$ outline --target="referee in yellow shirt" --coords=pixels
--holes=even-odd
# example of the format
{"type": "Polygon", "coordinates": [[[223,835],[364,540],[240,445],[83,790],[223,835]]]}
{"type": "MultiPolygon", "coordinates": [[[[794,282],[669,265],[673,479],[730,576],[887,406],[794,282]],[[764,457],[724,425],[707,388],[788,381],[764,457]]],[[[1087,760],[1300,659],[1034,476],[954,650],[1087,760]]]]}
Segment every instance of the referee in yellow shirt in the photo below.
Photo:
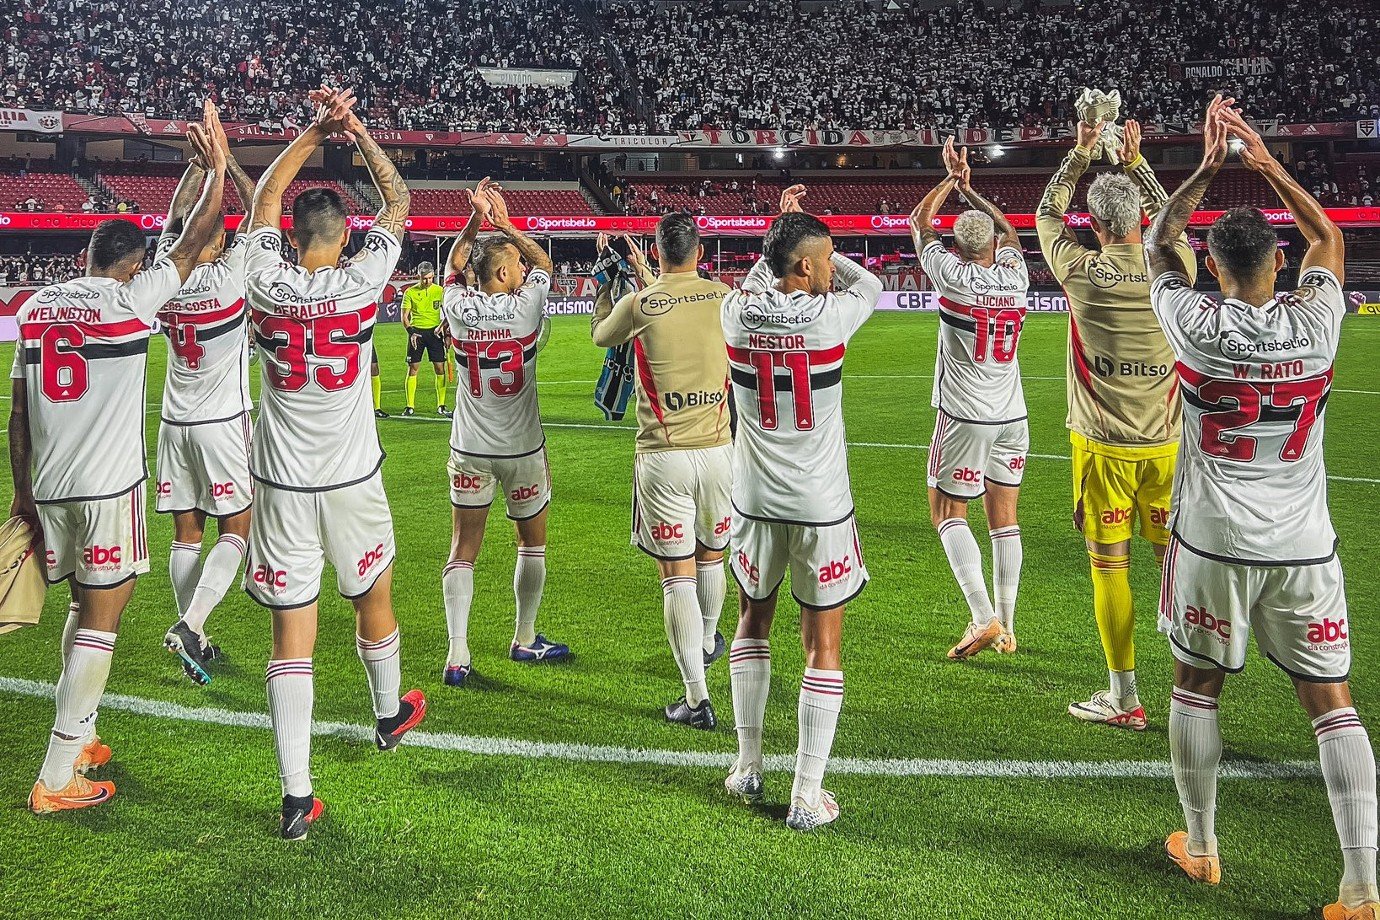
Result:
{"type": "MultiPolygon", "coordinates": [[[[1076,147],[1066,156],[1047,187],[1037,211],[1037,230],[1044,257],[1068,296],[1070,311],[1067,372],[1068,426],[1072,443],[1074,519],[1085,540],[1091,566],[1094,611],[1109,671],[1109,688],[1068,706],[1070,714],[1084,721],[1143,731],[1147,721],[1136,688],[1134,644],[1135,613],[1129,578],[1131,537],[1137,532],[1152,544],[1161,564],[1169,536],[1168,520],[1181,413],[1175,358],[1152,310],[1141,231],[1143,211],[1153,219],[1168,197],[1139,150],[1140,128],[1134,120],[1125,122],[1125,143],[1119,152],[1120,172],[1100,174],[1087,191],[1087,203],[1099,249],[1085,248],[1063,222],[1079,179],[1090,166],[1092,148],[1102,128],[1078,122],[1076,147]]],[[[1196,258],[1185,235],[1174,244],[1190,275],[1196,274],[1196,258]]]]}
{"type": "Polygon", "coordinates": [[[418,372],[424,352],[433,365],[438,415],[449,417],[451,413],[447,406],[446,345],[441,325],[441,306],[444,294],[441,286],[435,283],[435,268],[431,263],[423,262],[417,268],[418,281],[404,293],[402,319],[408,335],[406,397],[404,416],[414,416],[418,372]]]}

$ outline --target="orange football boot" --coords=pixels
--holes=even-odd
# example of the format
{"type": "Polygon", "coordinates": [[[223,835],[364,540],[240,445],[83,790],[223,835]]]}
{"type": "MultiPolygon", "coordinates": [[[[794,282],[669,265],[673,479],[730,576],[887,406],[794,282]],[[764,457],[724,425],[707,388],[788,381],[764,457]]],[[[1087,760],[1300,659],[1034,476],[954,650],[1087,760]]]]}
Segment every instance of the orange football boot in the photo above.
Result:
{"type": "Polygon", "coordinates": [[[79,754],[74,765],[75,773],[84,774],[107,764],[112,759],[112,749],[97,736],[85,746],[79,754]]]}
{"type": "Polygon", "coordinates": [[[999,619],[994,619],[984,626],[979,626],[971,622],[967,625],[963,637],[958,644],[949,650],[948,659],[956,661],[962,661],[970,658],[993,645],[1002,634],[1002,626],[999,619]]]}
{"type": "Polygon", "coordinates": [[[106,781],[92,781],[80,774],[74,774],[73,780],[61,790],[49,790],[41,780],[36,782],[29,798],[29,807],[36,815],[85,808],[101,804],[111,799],[116,791],[113,783],[106,781]]]}
{"type": "Polygon", "coordinates": [[[1221,865],[1219,856],[1201,856],[1191,855],[1188,850],[1188,837],[1186,832],[1179,831],[1170,835],[1166,842],[1166,849],[1171,859],[1193,880],[1212,885],[1219,884],[1221,879],[1221,865]]]}
{"type": "Polygon", "coordinates": [[[1369,901],[1355,907],[1347,907],[1339,902],[1328,905],[1323,909],[1323,920],[1376,920],[1380,915],[1380,902],[1369,901]]]}

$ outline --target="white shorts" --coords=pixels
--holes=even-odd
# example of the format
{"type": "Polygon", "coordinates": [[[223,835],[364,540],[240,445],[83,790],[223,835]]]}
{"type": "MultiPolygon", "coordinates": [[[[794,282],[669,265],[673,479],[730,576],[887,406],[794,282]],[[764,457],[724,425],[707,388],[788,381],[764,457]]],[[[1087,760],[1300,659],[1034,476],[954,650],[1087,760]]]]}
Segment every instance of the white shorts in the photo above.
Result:
{"type": "Polygon", "coordinates": [[[538,516],[550,504],[551,484],[545,446],[532,453],[520,457],[504,458],[481,457],[452,451],[448,466],[451,483],[451,503],[458,508],[486,508],[492,504],[499,488],[503,490],[508,518],[517,521],[524,521],[538,516]]]}
{"type": "Polygon", "coordinates": [[[349,600],[365,595],[395,560],[395,543],[391,515],[380,472],[362,482],[333,490],[308,492],[284,489],[261,482],[257,483],[244,584],[249,596],[262,605],[276,610],[312,605],[319,597],[324,563],[329,561],[336,570],[338,591],[349,600]]]}
{"type": "Polygon", "coordinates": [[[721,551],[728,546],[732,516],[731,493],[731,445],[723,445],[711,448],[660,451],[637,454],[634,461],[632,543],[655,558],[670,561],[694,558],[697,542],[710,550],[721,551]]]}
{"type": "Polygon", "coordinates": [[[1347,678],[1350,666],[1349,627],[1342,572],[1338,558],[1310,565],[1261,566],[1221,561],[1198,555],[1176,537],[1170,537],[1162,580],[1159,629],[1169,637],[1174,657],[1189,666],[1237,672],[1243,669],[1249,634],[1253,633],[1261,653],[1292,677],[1312,682],[1340,682],[1347,678]]]}
{"type": "Polygon", "coordinates": [[[959,421],[940,411],[929,452],[927,484],[944,494],[960,500],[974,500],[984,494],[987,481],[999,485],[1017,487],[1021,486],[1029,445],[1028,423],[1025,419],[993,425],[959,421]]]}
{"type": "Polygon", "coordinates": [[[854,516],[833,525],[771,523],[754,520],[735,512],[732,523],[731,569],[742,591],[753,600],[763,600],[779,588],[789,566],[792,580],[792,595],[802,607],[821,610],[841,606],[859,596],[868,579],[854,516]]]}
{"type": "Polygon", "coordinates": [[[222,422],[184,426],[165,423],[160,425],[157,446],[157,511],[165,514],[199,509],[211,517],[230,517],[251,507],[254,486],[249,471],[251,433],[250,416],[246,413],[241,417],[222,422]]]}
{"type": "Polygon", "coordinates": [[[52,584],[72,576],[78,585],[90,588],[110,588],[149,571],[146,523],[146,485],[142,482],[129,492],[113,498],[37,505],[44,534],[47,581],[52,584]]]}

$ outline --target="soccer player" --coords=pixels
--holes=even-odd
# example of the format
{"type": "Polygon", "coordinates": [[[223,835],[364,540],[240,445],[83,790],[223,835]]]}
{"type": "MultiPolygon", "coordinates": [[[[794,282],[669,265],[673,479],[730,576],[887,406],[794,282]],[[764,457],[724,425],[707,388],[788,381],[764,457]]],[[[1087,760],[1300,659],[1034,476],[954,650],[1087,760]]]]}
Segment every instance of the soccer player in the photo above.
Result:
{"type": "MultiPolygon", "coordinates": [[[[204,686],[212,680],[206,666],[221,652],[205,635],[205,621],[232,585],[246,552],[253,484],[249,473],[250,409],[244,271],[247,237],[241,233],[227,249],[223,226],[216,230],[182,289],[157,315],[170,344],[157,448],[157,511],[172,514],[175,528],[168,567],[179,617],[164,637],[164,645],[181,659],[183,671],[195,682],[204,686]],[[202,562],[201,549],[208,516],[217,520],[218,539],[202,562]]],[[[158,247],[160,253],[171,249],[206,179],[206,165],[193,158],[178,185],[158,247]]],[[[246,210],[252,203],[255,184],[229,153],[225,152],[227,171],[246,210]]]]}
{"type": "Polygon", "coordinates": [[[432,364],[434,372],[438,415],[445,417],[452,415],[447,408],[446,347],[441,321],[441,305],[443,297],[443,288],[435,283],[435,268],[430,262],[422,262],[417,269],[418,282],[405,291],[402,312],[403,323],[408,334],[406,397],[407,401],[403,416],[414,416],[418,373],[423,352],[432,364]]]}
{"type": "Polygon", "coordinates": [[[911,228],[921,265],[941,296],[939,338],[932,406],[939,411],[930,450],[927,478],[930,513],[949,563],[972,615],[960,642],[949,651],[948,658],[963,661],[991,646],[1004,653],[1015,652],[1014,615],[1022,558],[1017,502],[1030,441],[1016,351],[1025,315],[1029,278],[1015,229],[1000,210],[972,188],[966,148],[956,154],[951,137],[943,149],[949,175],[924,198],[911,215],[911,228]],[[993,548],[993,593],[988,595],[980,551],[967,522],[967,502],[982,497],[993,548]],[[945,249],[932,225],[937,211],[956,187],[974,208],[959,215],[954,224],[956,255],[945,249]]]}
{"type": "Polygon", "coordinates": [[[536,663],[569,659],[572,650],[537,633],[535,625],[545,584],[547,523],[551,486],[535,378],[538,336],[551,283],[552,264],[544,249],[513,226],[499,188],[486,179],[471,193],[472,214],[450,253],[443,312],[456,357],[458,381],[449,463],[453,524],[451,551],[441,577],[450,644],[443,679],[448,686],[462,687],[473,670],[466,632],[474,593],[474,566],[481,547],[489,508],[500,489],[516,531],[517,555],[513,586],[516,603],[515,633],[508,653],[513,661],[536,663]],[[472,252],[478,288],[463,285],[462,274],[472,252]],[[476,243],[480,228],[487,219],[502,234],[476,243]]]}
{"type": "Polygon", "coordinates": [[[324,561],[336,568],[338,589],[356,608],[356,645],[372,693],[378,749],[391,751],[424,716],[427,701],[417,689],[400,698],[400,639],[391,596],[394,531],[381,476],[383,453],[370,412],[364,372],[370,358],[378,300],[399,257],[411,196],[394,166],[352,111],[353,95],[323,88],[311,94],[319,109],[316,119],[280,154],[259,182],[248,227],[246,282],[253,329],[260,351],[264,382],[254,440],[252,469],[256,484],[246,587],[252,598],[272,611],[273,651],[267,669],[267,689],[283,792],[280,834],[286,840],[302,840],[325,806],[314,796],[309,768],[317,607],[324,561]],[[282,259],[280,232],[283,194],[307,159],[336,131],[351,134],[384,203],[358,254],[340,266],[340,255],[349,238],[345,206],[337,191],[311,187],[295,196],[288,239],[299,255],[295,266],[282,259]]]}
{"type": "MultiPolygon", "coordinates": [[[[1128,120],[1119,156],[1122,172],[1099,175],[1088,190],[1087,201],[1099,249],[1085,248],[1065,225],[1064,216],[1102,127],[1078,122],[1077,142],[1047,186],[1037,212],[1037,230],[1044,257],[1068,296],[1070,311],[1067,371],[1068,418],[1073,460],[1074,523],[1083,535],[1091,564],[1094,611],[1109,671],[1110,687],[1068,707],[1071,715],[1082,720],[1125,729],[1143,730],[1147,723],[1135,682],[1134,633],[1135,613],[1129,578],[1131,537],[1137,526],[1162,561],[1167,542],[1171,487],[1181,411],[1173,354],[1151,311],[1141,234],[1142,212],[1156,216],[1167,196],[1139,151],[1140,127],[1128,120]]],[[[1177,241],[1191,279],[1196,269],[1186,236],[1177,241]]]]}
{"type": "Polygon", "coordinates": [[[731,437],[726,395],[728,366],[720,314],[728,286],[699,278],[697,267],[704,253],[694,217],[676,212],[659,220],[653,254],[659,263],[659,277],[653,276],[637,246],[628,239],[629,258],[646,285],[614,302],[606,285],[599,288],[592,328],[593,343],[603,349],[633,341],[638,370],[636,379],[638,432],[633,477],[633,543],[656,560],[662,582],[664,625],[686,692],[664,709],[666,720],[709,731],[718,724],[705,682],[705,668],[724,654],[724,640],[717,627],[727,589],[722,555],[728,544],[731,519],[731,437]]]}
{"type": "Polygon", "coordinates": [[[377,419],[385,419],[390,417],[389,413],[382,409],[382,388],[381,371],[376,351],[372,357],[370,368],[372,401],[374,410],[374,414],[377,419]]]}
{"type": "Polygon", "coordinates": [[[145,519],[145,378],[149,337],[155,316],[192,273],[219,224],[226,161],[219,142],[220,124],[208,101],[203,125],[191,125],[187,136],[208,172],[178,238],[144,271],[146,240],[137,224],[121,220],[103,221],[93,232],[87,252],[87,277],[45,287],[21,306],[16,317],[20,332],[12,372],[12,409],[8,427],[14,495],[11,512],[33,526],[37,544],[45,548],[47,582],[68,581],[73,597],[62,639],[63,669],[56,690],[56,716],[43,764],[27,803],[36,814],[83,808],[106,802],[116,793],[113,782],[89,780],[84,774],[110,761],[112,750],[95,735],[97,708],[107,682],[120,619],[132,597],[137,577],[149,571],[145,519]]]}
{"type": "Polygon", "coordinates": [[[1343,237],[1316,201],[1277,163],[1259,136],[1219,94],[1207,110],[1202,165],[1168,201],[1150,230],[1146,246],[1154,308],[1177,356],[1184,395],[1184,430],[1175,485],[1176,503],[1162,588],[1160,629],[1168,634],[1176,662],[1169,725],[1172,768],[1188,828],[1168,838],[1169,856],[1194,880],[1216,884],[1222,868],[1214,828],[1217,770],[1222,748],[1218,717],[1219,699],[1227,674],[1241,671],[1250,633],[1262,653],[1288,674],[1314,729],[1344,863],[1338,901],[1324,909],[1324,920],[1374,920],[1380,907],[1376,881],[1377,813],[1375,758],[1349,692],[1350,651],[1347,606],[1328,507],[1324,447],[1325,411],[1345,308],[1343,237]],[[1242,160],[1272,185],[1307,243],[1296,291],[1276,295],[1277,275],[1286,262],[1273,230],[1259,209],[1235,208],[1217,220],[1208,234],[1208,269],[1220,282],[1225,299],[1219,303],[1195,292],[1178,241],[1227,155],[1228,134],[1243,140],[1242,160]]]}
{"type": "Polygon", "coordinates": [[[827,224],[800,209],[806,188],[795,184],[781,193],[781,213],[765,236],[762,257],[738,289],[723,300],[722,322],[740,419],[734,447],[731,568],[740,588],[740,619],[730,653],[730,671],[739,754],[725,785],[729,793],[750,802],[762,801],[762,730],[771,674],[769,635],[781,582],[789,567],[793,594],[801,609],[801,631],[806,663],[798,704],[799,742],[787,826],[806,831],[838,819],[839,805],[821,786],[845,690],[839,649],[844,606],[862,591],[868,578],[855,523],[842,414],[842,364],[847,343],[874,310],[883,288],[880,280],[835,251],[827,224]],[[843,291],[834,292],[836,274],[843,291]]]}

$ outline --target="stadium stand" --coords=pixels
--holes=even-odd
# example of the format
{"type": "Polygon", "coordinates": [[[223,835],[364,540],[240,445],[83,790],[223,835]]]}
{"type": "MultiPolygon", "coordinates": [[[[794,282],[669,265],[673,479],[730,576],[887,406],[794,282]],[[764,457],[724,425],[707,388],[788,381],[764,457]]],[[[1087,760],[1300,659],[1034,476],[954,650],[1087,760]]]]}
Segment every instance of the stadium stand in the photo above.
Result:
{"type": "MultiPolygon", "coordinates": [[[[123,162],[99,165],[97,174],[100,183],[115,200],[132,200],[143,212],[165,212],[170,205],[179,179],[186,165],[173,163],[123,162]]],[[[294,196],[307,188],[321,186],[331,187],[343,195],[354,213],[366,213],[376,209],[362,201],[343,184],[319,169],[304,169],[284,194],[284,200],[289,206],[294,196]]],[[[230,186],[227,185],[223,209],[227,213],[243,213],[244,209],[230,186]]],[[[248,171],[257,179],[257,170],[248,171]]]]}
{"type": "Polygon", "coordinates": [[[8,160],[0,165],[0,209],[51,211],[80,211],[89,196],[88,191],[72,176],[49,165],[38,165],[18,160],[8,160]]]}
{"type": "MultiPolygon", "coordinates": [[[[512,213],[519,215],[546,215],[577,216],[592,215],[596,212],[582,193],[577,188],[507,188],[504,196],[512,213]]],[[[470,209],[463,187],[428,187],[424,184],[410,186],[412,197],[412,209],[415,214],[438,215],[468,214],[470,209]]]]}

